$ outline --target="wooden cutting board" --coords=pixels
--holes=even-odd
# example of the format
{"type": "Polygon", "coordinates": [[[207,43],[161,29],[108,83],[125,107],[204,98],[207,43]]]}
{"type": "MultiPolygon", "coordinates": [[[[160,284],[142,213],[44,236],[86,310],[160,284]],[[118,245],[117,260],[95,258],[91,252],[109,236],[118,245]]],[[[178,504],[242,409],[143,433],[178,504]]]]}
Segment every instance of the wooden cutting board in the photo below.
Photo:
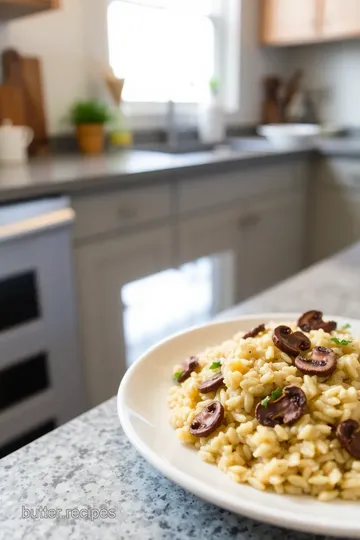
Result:
{"type": "Polygon", "coordinates": [[[17,126],[26,125],[25,110],[24,103],[23,94],[20,88],[16,86],[7,84],[8,85],[0,85],[0,124],[5,120],[11,120],[12,124],[17,126]]]}
{"type": "Polygon", "coordinates": [[[5,84],[18,87],[23,97],[25,116],[25,120],[24,124],[32,128],[34,132],[34,139],[30,147],[30,152],[34,154],[43,154],[48,152],[49,147],[42,84],[41,62],[39,58],[33,57],[21,56],[16,50],[8,49],[3,52],[2,57],[4,78],[5,84]]]}

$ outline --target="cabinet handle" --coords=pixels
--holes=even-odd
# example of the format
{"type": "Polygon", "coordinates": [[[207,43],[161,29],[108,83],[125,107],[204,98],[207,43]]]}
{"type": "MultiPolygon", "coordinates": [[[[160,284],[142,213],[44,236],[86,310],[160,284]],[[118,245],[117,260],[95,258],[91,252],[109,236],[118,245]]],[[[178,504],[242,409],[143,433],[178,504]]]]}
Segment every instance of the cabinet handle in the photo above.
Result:
{"type": "Polygon", "coordinates": [[[127,206],[122,206],[124,207],[119,207],[117,213],[118,213],[118,217],[122,220],[126,220],[133,219],[137,216],[137,210],[135,207],[127,206]]]}
{"type": "Polygon", "coordinates": [[[261,218],[259,215],[255,214],[251,214],[244,217],[241,217],[238,222],[239,228],[250,227],[252,227],[256,225],[260,222],[261,218]]]}

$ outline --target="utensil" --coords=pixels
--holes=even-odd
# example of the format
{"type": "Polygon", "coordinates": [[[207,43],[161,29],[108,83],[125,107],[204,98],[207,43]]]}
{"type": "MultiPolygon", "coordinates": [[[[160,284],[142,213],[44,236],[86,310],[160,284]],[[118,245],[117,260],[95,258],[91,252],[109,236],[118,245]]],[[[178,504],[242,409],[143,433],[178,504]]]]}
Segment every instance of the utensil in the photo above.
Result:
{"type": "Polygon", "coordinates": [[[290,78],[288,82],[285,84],[284,89],[283,106],[286,119],[287,117],[287,109],[294,97],[300,89],[301,82],[303,78],[303,72],[300,68],[294,72],[294,73],[290,78]]]}
{"type": "Polygon", "coordinates": [[[105,70],[105,82],[110,94],[116,105],[120,105],[121,101],[122,93],[125,82],[125,79],[121,79],[116,77],[112,69],[110,68],[105,70]]]}
{"type": "Polygon", "coordinates": [[[263,83],[264,89],[264,99],[262,109],[262,123],[265,124],[279,123],[283,122],[283,117],[280,98],[281,82],[279,78],[275,76],[269,76],[264,79],[263,83]]]}
{"type": "Polygon", "coordinates": [[[27,149],[33,139],[34,135],[33,130],[26,126],[14,126],[10,120],[5,120],[0,127],[0,162],[6,164],[19,164],[27,161],[27,149]]]}
{"type": "Polygon", "coordinates": [[[25,124],[31,127],[34,133],[34,138],[30,148],[30,152],[36,154],[42,154],[47,153],[49,145],[44,105],[44,101],[42,85],[41,62],[39,58],[21,56],[15,49],[7,49],[2,53],[3,68],[5,84],[13,85],[18,87],[22,93],[24,102],[25,116],[25,124]]]}
{"type": "MultiPolygon", "coordinates": [[[[141,455],[164,475],[187,490],[205,500],[241,515],[282,527],[318,534],[337,535],[343,537],[360,538],[359,502],[337,501],[324,503],[306,496],[299,497],[261,492],[249,486],[237,484],[215,466],[202,461],[197,452],[179,442],[169,422],[169,412],[167,404],[168,392],[173,383],[171,377],[173,365],[180,363],[187,357],[208,347],[216,345],[232,337],[236,332],[248,330],[268,320],[279,322],[297,320],[298,314],[269,313],[241,317],[235,320],[215,322],[183,332],[164,341],[151,349],[129,368],[120,385],[117,402],[120,421],[127,436],[141,455]]],[[[330,316],[326,316],[326,320],[336,320],[340,326],[346,323],[350,324],[354,335],[360,335],[360,321],[330,316]]]]}

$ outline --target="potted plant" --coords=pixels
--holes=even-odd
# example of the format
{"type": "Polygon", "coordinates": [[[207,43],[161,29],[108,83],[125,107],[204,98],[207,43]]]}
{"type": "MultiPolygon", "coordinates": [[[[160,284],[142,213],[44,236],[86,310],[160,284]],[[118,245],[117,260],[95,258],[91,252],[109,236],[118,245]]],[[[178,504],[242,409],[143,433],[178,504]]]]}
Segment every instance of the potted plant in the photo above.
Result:
{"type": "Polygon", "coordinates": [[[75,102],[70,111],[70,121],[76,126],[77,138],[79,146],[82,152],[88,154],[98,154],[103,151],[105,142],[105,133],[104,124],[108,122],[111,118],[111,114],[108,106],[97,100],[89,100],[75,102]]]}

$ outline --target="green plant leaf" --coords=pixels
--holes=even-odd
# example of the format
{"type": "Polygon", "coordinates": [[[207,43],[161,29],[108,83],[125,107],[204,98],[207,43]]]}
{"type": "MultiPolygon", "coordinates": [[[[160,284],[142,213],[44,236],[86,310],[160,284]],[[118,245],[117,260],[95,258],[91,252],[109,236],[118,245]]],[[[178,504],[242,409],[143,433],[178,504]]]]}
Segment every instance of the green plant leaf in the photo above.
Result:
{"type": "Polygon", "coordinates": [[[173,379],[178,381],[178,379],[182,376],[183,372],[184,371],[180,371],[178,372],[177,372],[173,375],[173,379]]]}
{"type": "Polygon", "coordinates": [[[274,391],[271,392],[271,401],[274,401],[278,399],[282,394],[282,388],[281,390],[278,386],[274,391]]]}
{"type": "Polygon", "coordinates": [[[276,389],[272,391],[270,395],[266,397],[261,401],[261,405],[265,408],[267,408],[270,401],[274,401],[278,399],[282,394],[282,388],[281,390],[278,386],[276,389]]]}
{"type": "Polygon", "coordinates": [[[348,323],[347,323],[343,325],[342,328],[343,329],[347,329],[351,328],[351,325],[348,323]]]}
{"type": "Polygon", "coordinates": [[[78,101],[74,103],[70,110],[70,119],[71,123],[75,125],[84,124],[104,124],[108,122],[112,119],[112,115],[110,109],[107,104],[97,100],[89,100],[87,101],[78,101]]]}
{"type": "Polygon", "coordinates": [[[331,338],[331,342],[332,340],[335,344],[344,346],[348,345],[352,343],[352,341],[348,340],[339,340],[339,339],[335,337],[336,338],[331,338]]]}
{"type": "Polygon", "coordinates": [[[268,396],[261,401],[261,405],[265,408],[269,407],[268,406],[268,402],[269,403],[271,399],[270,396],[268,396]]]}
{"type": "Polygon", "coordinates": [[[212,369],[213,370],[221,367],[221,361],[214,361],[210,367],[210,369],[212,369]]]}

